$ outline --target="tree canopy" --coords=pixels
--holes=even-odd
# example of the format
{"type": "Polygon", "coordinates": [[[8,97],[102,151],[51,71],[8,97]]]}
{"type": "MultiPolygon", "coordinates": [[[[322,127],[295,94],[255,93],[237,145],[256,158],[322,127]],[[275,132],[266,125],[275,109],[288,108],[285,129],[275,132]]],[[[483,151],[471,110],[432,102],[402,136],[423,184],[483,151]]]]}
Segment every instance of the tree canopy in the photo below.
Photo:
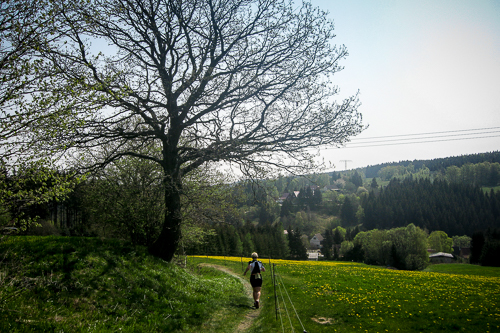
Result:
{"type": "Polygon", "coordinates": [[[16,114],[24,115],[11,120],[10,125],[27,127],[29,133],[14,143],[19,152],[50,152],[65,162],[69,154],[85,161],[83,170],[92,170],[126,156],[149,160],[161,165],[165,195],[165,219],[160,235],[150,248],[153,253],[167,260],[172,258],[180,237],[182,217],[180,213],[183,177],[207,163],[227,162],[237,166],[247,177],[268,168],[302,168],[310,165],[313,156],[307,149],[341,144],[362,130],[357,94],[338,103],[333,100],[338,90],[332,83],[332,76],[342,68],[338,62],[348,55],[346,47],[332,45],[333,25],[326,13],[306,2],[298,5],[284,1],[266,0],[205,0],[201,1],[145,0],[141,1],[125,0],[68,1],[57,0],[53,2],[55,10],[50,26],[54,39],[46,42],[49,47],[38,50],[39,54],[54,72],[25,103],[17,106],[16,114]]]}

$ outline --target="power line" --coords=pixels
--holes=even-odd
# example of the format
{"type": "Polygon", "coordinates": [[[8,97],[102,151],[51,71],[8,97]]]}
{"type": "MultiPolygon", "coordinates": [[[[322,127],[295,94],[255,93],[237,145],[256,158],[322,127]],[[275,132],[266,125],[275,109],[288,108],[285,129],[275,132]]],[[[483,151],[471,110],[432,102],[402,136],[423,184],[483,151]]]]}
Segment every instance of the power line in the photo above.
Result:
{"type": "MultiPolygon", "coordinates": [[[[499,133],[500,131],[499,129],[499,131],[495,131],[476,133],[469,133],[461,134],[447,135],[431,136],[427,136],[415,138],[409,138],[395,139],[383,140],[364,142],[349,142],[348,144],[350,145],[354,145],[370,143],[379,143],[399,141],[421,140],[425,139],[444,138],[455,137],[459,137],[475,135],[482,135],[486,134],[499,133]]],[[[466,139],[468,138],[463,138],[466,139]]]]}
{"type": "MultiPolygon", "coordinates": [[[[424,143],[428,143],[441,142],[452,141],[467,140],[476,139],[491,138],[500,137],[500,135],[495,135],[491,136],[478,137],[466,138],[458,138],[454,139],[436,140],[420,141],[412,142],[403,142],[393,143],[381,144],[371,145],[357,146],[349,147],[351,146],[340,147],[337,149],[352,149],[356,148],[377,147],[383,146],[402,145],[415,144],[424,143]]],[[[366,144],[370,144],[370,142],[366,142],[366,144]]]]}
{"type": "MultiPolygon", "coordinates": [[[[415,136],[426,135],[437,134],[452,133],[463,132],[480,131],[496,129],[500,129],[500,127],[490,127],[486,128],[469,129],[461,130],[444,131],[432,132],[423,133],[407,134],[393,135],[361,138],[354,138],[351,140],[366,140],[384,138],[402,137],[409,136],[415,136]]],[[[481,133],[476,133],[479,134],[481,133]]]]}
{"type": "Polygon", "coordinates": [[[321,148],[322,150],[363,148],[387,146],[404,145],[441,142],[480,139],[500,137],[500,134],[492,135],[484,135],[489,134],[500,133],[500,127],[488,127],[486,128],[467,129],[461,130],[443,131],[407,134],[381,136],[362,138],[353,138],[342,146],[321,148]],[[459,134],[447,134],[448,133],[461,133],[459,134]],[[384,140],[372,140],[374,139],[386,139],[384,140]],[[351,142],[354,141],[364,141],[365,142],[351,142]],[[445,134],[447,135],[434,135],[436,134],[445,134]],[[467,132],[475,132],[473,133],[465,133],[467,132]],[[404,141],[412,141],[410,142],[402,142],[404,141]]]}

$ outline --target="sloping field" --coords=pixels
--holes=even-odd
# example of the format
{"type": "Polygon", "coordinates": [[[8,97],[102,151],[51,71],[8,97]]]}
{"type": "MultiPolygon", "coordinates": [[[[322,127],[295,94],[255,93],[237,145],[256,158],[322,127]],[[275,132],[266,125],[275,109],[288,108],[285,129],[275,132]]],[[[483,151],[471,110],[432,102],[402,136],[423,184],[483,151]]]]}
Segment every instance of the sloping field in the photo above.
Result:
{"type": "Polygon", "coordinates": [[[142,247],[137,247],[118,240],[103,240],[95,238],[65,237],[44,237],[10,237],[0,241],[0,332],[199,332],[234,332],[242,320],[252,309],[244,287],[240,279],[210,267],[198,267],[194,272],[153,257],[142,247]]]}
{"type": "MultiPolygon", "coordinates": [[[[261,317],[255,322],[252,332],[286,332],[306,330],[312,332],[500,332],[500,276],[494,276],[496,269],[484,268],[487,276],[467,274],[460,274],[460,267],[453,268],[456,273],[445,273],[400,271],[354,263],[338,262],[310,262],[306,261],[262,260],[268,269],[264,275],[263,298],[261,317]],[[276,264],[275,269],[277,280],[277,302],[275,301],[270,264],[276,264]]],[[[239,272],[249,259],[213,257],[190,257],[190,262],[195,265],[201,262],[209,262],[225,265],[239,272]]],[[[475,265],[473,271],[477,274],[481,274],[482,268],[475,265]]],[[[464,265],[462,269],[469,269],[470,265],[464,265]]]]}

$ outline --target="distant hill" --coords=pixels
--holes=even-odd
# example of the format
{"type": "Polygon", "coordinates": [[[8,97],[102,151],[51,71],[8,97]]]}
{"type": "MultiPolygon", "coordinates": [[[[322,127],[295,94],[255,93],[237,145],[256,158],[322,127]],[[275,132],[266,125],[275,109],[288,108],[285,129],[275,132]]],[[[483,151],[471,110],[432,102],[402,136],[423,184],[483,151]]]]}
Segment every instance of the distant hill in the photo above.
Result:
{"type": "Polygon", "coordinates": [[[455,166],[460,167],[468,163],[475,164],[485,162],[495,163],[496,162],[500,163],[500,151],[493,151],[495,152],[482,153],[458,156],[428,160],[420,160],[393,162],[386,163],[369,166],[365,168],[361,168],[367,178],[372,178],[377,176],[380,169],[389,166],[407,166],[412,163],[416,169],[420,169],[424,165],[432,171],[438,171],[446,168],[450,166],[455,166]]]}

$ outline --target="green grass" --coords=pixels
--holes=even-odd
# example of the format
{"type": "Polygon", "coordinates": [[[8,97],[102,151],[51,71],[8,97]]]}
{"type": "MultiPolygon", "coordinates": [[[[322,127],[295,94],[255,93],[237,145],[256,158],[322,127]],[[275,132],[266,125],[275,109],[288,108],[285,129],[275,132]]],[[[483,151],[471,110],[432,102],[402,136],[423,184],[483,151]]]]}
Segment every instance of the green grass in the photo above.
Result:
{"type": "MultiPolygon", "coordinates": [[[[449,269],[449,273],[400,271],[354,263],[316,262],[299,262],[276,260],[274,262],[303,325],[308,332],[500,332],[500,277],[498,270],[476,266],[457,265],[449,269]]],[[[280,314],[276,320],[274,291],[269,268],[264,277],[262,310],[261,315],[252,328],[250,332],[290,332],[291,328],[284,306],[280,303],[280,314]]],[[[190,258],[192,264],[203,262],[222,263],[236,271],[241,271],[240,259],[213,260],[206,258],[190,258]]],[[[294,310],[287,304],[292,324],[296,332],[302,332],[302,326],[294,314],[294,310]]],[[[283,294],[286,301],[287,295],[278,289],[278,295],[283,294]]],[[[269,267],[269,263],[264,259],[265,266],[269,267]]]]}
{"type": "Polygon", "coordinates": [[[493,187],[482,187],[483,192],[488,193],[488,195],[493,188],[494,192],[496,192],[500,191],[500,186],[497,186],[493,187]]]}
{"type": "Polygon", "coordinates": [[[208,332],[232,332],[250,306],[244,292],[241,282],[236,278],[211,268],[201,268],[191,271],[150,256],[144,248],[131,246],[124,242],[91,238],[53,237],[10,237],[0,243],[0,332],[208,332]]]}
{"type": "MultiPolygon", "coordinates": [[[[131,246],[120,241],[89,238],[50,237],[10,237],[0,245],[0,332],[232,332],[251,309],[241,283],[236,278],[199,263],[223,264],[241,276],[248,259],[226,258],[188,257],[188,268],[181,268],[150,256],[144,248],[131,246]]],[[[262,310],[247,333],[292,331],[290,325],[299,333],[303,327],[295,315],[295,309],[305,329],[312,332],[500,332],[500,270],[495,268],[456,264],[432,265],[424,272],[397,271],[355,263],[321,261],[317,262],[274,260],[280,281],[278,291],[280,315],[276,318],[274,292],[269,261],[263,260],[267,270],[264,274],[262,310]],[[287,303],[288,317],[281,296],[287,303]],[[288,294],[293,303],[293,309],[288,301],[288,294]]]]}
{"type": "Polygon", "coordinates": [[[436,264],[428,266],[425,270],[426,272],[445,273],[449,274],[468,275],[475,275],[489,277],[500,277],[500,267],[485,267],[476,265],[464,264],[436,264]]]}

